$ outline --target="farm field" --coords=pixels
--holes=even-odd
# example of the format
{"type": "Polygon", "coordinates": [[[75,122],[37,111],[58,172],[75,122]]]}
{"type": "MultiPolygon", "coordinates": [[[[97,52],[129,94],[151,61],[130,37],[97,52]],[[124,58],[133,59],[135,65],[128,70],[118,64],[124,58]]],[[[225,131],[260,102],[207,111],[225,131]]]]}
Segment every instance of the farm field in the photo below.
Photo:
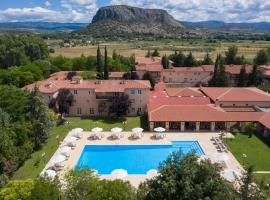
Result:
{"type": "MultiPolygon", "coordinates": [[[[176,50],[181,51],[186,54],[187,54],[191,51],[197,59],[203,59],[207,51],[214,59],[218,53],[224,54],[227,50],[229,46],[236,45],[239,51],[239,55],[244,55],[248,59],[253,59],[259,50],[270,46],[270,41],[247,41],[227,42],[219,41],[215,42],[200,40],[187,40],[183,41],[177,40],[162,40],[158,41],[130,41],[106,42],[100,43],[100,47],[107,46],[109,55],[111,55],[114,49],[119,54],[125,56],[129,56],[134,53],[136,57],[144,57],[148,50],[158,49],[161,55],[167,54],[168,55],[172,54],[176,50]]],[[[96,55],[97,45],[82,46],[63,48],[54,45],[55,52],[50,56],[55,56],[62,55],[68,57],[77,57],[83,55],[87,56],[92,55],[96,55]]],[[[57,43],[54,40],[53,44],[57,43]]]]}

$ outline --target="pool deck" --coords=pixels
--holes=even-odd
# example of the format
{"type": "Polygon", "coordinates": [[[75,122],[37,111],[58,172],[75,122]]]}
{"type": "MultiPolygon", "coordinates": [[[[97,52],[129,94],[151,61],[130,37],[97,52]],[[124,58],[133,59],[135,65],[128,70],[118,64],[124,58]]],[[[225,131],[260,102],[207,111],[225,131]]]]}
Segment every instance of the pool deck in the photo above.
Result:
{"type": "MultiPolygon", "coordinates": [[[[186,133],[166,132],[166,138],[158,140],[152,139],[153,133],[148,132],[144,133],[144,135],[141,139],[133,140],[130,139],[131,132],[123,132],[124,137],[119,140],[111,140],[110,138],[111,132],[104,132],[105,137],[100,140],[90,140],[88,139],[92,132],[83,132],[81,139],[75,142],[76,146],[75,149],[70,152],[70,156],[64,163],[65,167],[59,174],[60,176],[66,172],[67,170],[74,169],[79,159],[85,145],[162,145],[171,144],[171,141],[198,141],[204,152],[206,158],[214,159],[214,155],[218,152],[215,146],[211,140],[212,136],[217,137],[219,133],[210,133],[206,132],[196,133],[186,133]]],[[[229,151],[228,153],[229,159],[226,163],[229,169],[234,170],[241,172],[243,169],[239,162],[235,158],[229,151]]],[[[130,181],[133,186],[137,187],[142,181],[146,180],[147,176],[143,174],[139,175],[128,175],[124,180],[130,181]]],[[[108,179],[112,179],[112,175],[101,175],[101,178],[108,179]]],[[[44,169],[45,170],[52,165],[51,159],[47,164],[44,169]]],[[[54,156],[59,154],[57,149],[54,156]]],[[[66,137],[73,135],[74,134],[70,133],[66,137]]]]}

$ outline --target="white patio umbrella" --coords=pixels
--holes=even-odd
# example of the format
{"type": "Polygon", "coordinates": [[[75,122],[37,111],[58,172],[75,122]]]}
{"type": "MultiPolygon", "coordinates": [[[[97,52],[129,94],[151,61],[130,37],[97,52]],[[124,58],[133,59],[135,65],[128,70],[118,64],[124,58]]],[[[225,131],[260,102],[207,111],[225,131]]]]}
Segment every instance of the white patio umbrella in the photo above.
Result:
{"type": "Polygon", "coordinates": [[[52,162],[53,164],[57,164],[62,162],[66,160],[66,156],[62,155],[58,155],[52,158],[52,162]]]}
{"type": "Polygon", "coordinates": [[[152,169],[146,172],[148,173],[146,174],[148,179],[152,179],[160,174],[158,172],[156,169],[152,169]]]}
{"type": "Polygon", "coordinates": [[[216,153],[214,156],[214,160],[213,161],[217,163],[221,162],[225,162],[229,160],[229,158],[228,154],[224,153],[216,153]]]}
{"type": "Polygon", "coordinates": [[[133,128],[132,131],[134,133],[142,133],[144,129],[143,129],[139,127],[137,128],[133,128]]]}
{"type": "Polygon", "coordinates": [[[112,128],[111,131],[113,133],[121,133],[123,129],[118,127],[114,127],[116,128],[112,128]]]}
{"type": "Polygon", "coordinates": [[[229,139],[234,139],[235,137],[232,133],[228,132],[226,133],[221,137],[229,139]]]}
{"type": "Polygon", "coordinates": [[[76,134],[84,131],[83,130],[82,128],[75,128],[71,130],[73,131],[72,132],[76,134]]]}
{"type": "Polygon", "coordinates": [[[121,179],[125,178],[128,174],[126,170],[122,169],[116,169],[112,171],[111,174],[113,178],[117,179],[121,179]]]}
{"type": "Polygon", "coordinates": [[[62,146],[64,147],[61,147],[59,151],[60,153],[65,155],[67,153],[71,151],[71,147],[67,146],[62,146]]]}
{"type": "Polygon", "coordinates": [[[53,179],[56,175],[56,172],[53,170],[47,170],[45,171],[44,171],[39,175],[43,177],[48,177],[53,179]]]}
{"type": "Polygon", "coordinates": [[[98,127],[96,127],[92,129],[91,128],[91,132],[95,133],[99,133],[103,131],[103,129],[98,127]]]}
{"type": "Polygon", "coordinates": [[[158,128],[154,128],[154,131],[159,133],[162,132],[166,131],[166,129],[162,127],[156,127],[158,128]]]}
{"type": "Polygon", "coordinates": [[[240,178],[241,174],[240,172],[233,170],[225,170],[222,174],[223,177],[230,182],[233,182],[240,178]]]}
{"type": "Polygon", "coordinates": [[[64,142],[71,143],[76,141],[77,139],[78,141],[78,138],[73,136],[68,136],[70,137],[66,137],[64,140],[64,142]]]}

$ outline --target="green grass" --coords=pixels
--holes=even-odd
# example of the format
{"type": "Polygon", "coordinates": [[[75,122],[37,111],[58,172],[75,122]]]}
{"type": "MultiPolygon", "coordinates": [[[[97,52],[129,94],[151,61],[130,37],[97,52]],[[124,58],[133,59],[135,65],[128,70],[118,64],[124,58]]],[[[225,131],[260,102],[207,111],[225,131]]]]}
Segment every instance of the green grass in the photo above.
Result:
{"type": "Polygon", "coordinates": [[[60,141],[64,139],[69,131],[74,128],[82,128],[87,131],[89,131],[96,126],[101,127],[106,131],[108,131],[114,127],[122,127],[125,131],[129,131],[135,127],[141,127],[146,128],[146,119],[143,117],[129,117],[125,119],[103,118],[92,118],[82,119],[78,117],[67,117],[66,119],[71,123],[67,124],[53,128],[49,137],[46,143],[41,150],[34,152],[31,156],[15,173],[11,179],[21,179],[34,178],[38,176],[54,153],[57,149],[60,141]],[[38,165],[35,164],[39,159],[40,161],[38,165]],[[45,156],[41,156],[45,153],[45,156]],[[127,123],[122,123],[125,121],[127,123]],[[55,137],[59,137],[58,139],[55,137]]]}
{"type": "Polygon", "coordinates": [[[258,182],[263,181],[268,184],[270,184],[270,174],[256,174],[255,172],[254,176],[255,178],[258,182]]]}
{"type": "Polygon", "coordinates": [[[228,144],[230,150],[241,164],[245,166],[253,165],[256,172],[257,171],[270,171],[270,148],[266,142],[264,142],[259,138],[255,135],[254,135],[250,138],[249,139],[248,135],[241,134],[237,134],[235,139],[229,140],[224,140],[224,142],[228,144]],[[247,158],[243,159],[243,154],[247,154],[247,158]]]}

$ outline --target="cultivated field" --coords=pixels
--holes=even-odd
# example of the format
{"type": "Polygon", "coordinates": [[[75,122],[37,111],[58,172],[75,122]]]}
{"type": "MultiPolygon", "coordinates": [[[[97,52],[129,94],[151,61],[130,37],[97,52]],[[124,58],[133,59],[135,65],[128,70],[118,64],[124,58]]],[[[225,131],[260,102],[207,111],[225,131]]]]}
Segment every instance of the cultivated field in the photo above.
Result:
{"type": "MultiPolygon", "coordinates": [[[[215,42],[198,40],[186,41],[163,40],[159,41],[148,41],[112,42],[100,43],[101,48],[106,45],[108,49],[108,53],[112,54],[113,50],[116,50],[118,54],[125,56],[129,56],[134,53],[138,57],[142,57],[146,55],[147,51],[157,49],[160,51],[161,55],[165,54],[170,55],[176,50],[180,50],[186,54],[187,54],[191,51],[195,57],[199,59],[203,59],[203,58],[208,51],[212,58],[215,58],[218,53],[224,54],[228,47],[232,45],[236,45],[239,50],[239,55],[243,55],[249,59],[253,59],[257,52],[261,49],[270,46],[270,42],[264,41],[248,41],[226,42],[215,42]]],[[[82,54],[86,56],[91,55],[96,55],[96,45],[91,45],[87,46],[83,46],[64,48],[60,48],[55,45],[55,53],[52,54],[52,56],[56,56],[61,55],[68,57],[77,57],[82,55],[82,54]]]]}

